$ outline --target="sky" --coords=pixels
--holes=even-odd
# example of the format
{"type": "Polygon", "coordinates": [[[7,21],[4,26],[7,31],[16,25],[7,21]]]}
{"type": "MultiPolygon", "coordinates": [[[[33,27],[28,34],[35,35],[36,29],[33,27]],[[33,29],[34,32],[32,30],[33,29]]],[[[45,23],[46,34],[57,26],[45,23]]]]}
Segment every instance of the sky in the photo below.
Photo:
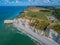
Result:
{"type": "Polygon", "coordinates": [[[0,0],[0,6],[60,6],[60,0],[0,0]]]}

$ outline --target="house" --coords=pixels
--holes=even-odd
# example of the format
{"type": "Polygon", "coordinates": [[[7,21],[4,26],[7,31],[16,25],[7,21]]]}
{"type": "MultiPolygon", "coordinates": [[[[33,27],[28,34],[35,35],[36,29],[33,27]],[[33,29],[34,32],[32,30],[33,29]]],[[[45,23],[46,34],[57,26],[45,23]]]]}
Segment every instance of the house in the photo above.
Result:
{"type": "Polygon", "coordinates": [[[51,21],[53,24],[56,20],[56,18],[52,16],[47,16],[47,19],[51,21]]]}

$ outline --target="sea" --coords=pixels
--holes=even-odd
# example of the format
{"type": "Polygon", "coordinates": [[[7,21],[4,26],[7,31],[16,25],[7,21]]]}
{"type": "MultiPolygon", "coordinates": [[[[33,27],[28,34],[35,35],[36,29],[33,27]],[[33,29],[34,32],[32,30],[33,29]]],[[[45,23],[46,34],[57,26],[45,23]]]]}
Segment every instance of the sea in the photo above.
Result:
{"type": "Polygon", "coordinates": [[[17,29],[16,29],[12,27],[10,27],[5,24],[4,25],[4,20],[9,19],[13,19],[21,15],[21,13],[25,10],[26,10],[27,7],[25,6],[0,6],[0,45],[36,45],[32,39],[26,35],[21,33],[21,32],[18,33],[17,29]]]}

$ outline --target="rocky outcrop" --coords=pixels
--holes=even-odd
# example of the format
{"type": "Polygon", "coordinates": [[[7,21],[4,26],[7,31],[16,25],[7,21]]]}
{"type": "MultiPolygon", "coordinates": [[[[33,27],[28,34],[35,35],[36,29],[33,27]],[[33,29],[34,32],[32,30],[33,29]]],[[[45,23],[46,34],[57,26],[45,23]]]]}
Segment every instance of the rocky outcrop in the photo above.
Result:
{"type": "Polygon", "coordinates": [[[51,28],[47,28],[45,32],[46,32],[46,36],[49,38],[54,40],[55,41],[60,44],[60,35],[52,29],[51,28]]]}

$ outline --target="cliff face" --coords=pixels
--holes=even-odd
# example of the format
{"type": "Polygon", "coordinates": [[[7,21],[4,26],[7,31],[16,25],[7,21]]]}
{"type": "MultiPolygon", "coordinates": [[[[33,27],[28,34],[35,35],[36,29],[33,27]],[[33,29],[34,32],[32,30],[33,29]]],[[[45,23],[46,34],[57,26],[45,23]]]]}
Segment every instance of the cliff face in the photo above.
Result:
{"type": "Polygon", "coordinates": [[[60,36],[57,32],[50,28],[47,28],[46,31],[46,36],[52,39],[58,43],[60,44],[60,36]]]}
{"type": "Polygon", "coordinates": [[[52,26],[53,24],[58,24],[59,25],[58,23],[60,23],[60,21],[57,18],[55,18],[53,12],[55,11],[47,8],[37,8],[37,7],[34,7],[34,8],[28,8],[26,11],[24,11],[24,13],[21,14],[21,16],[19,18],[24,18],[29,20],[29,25],[34,28],[33,28],[35,32],[39,32],[40,29],[40,32],[43,32],[43,34],[41,33],[40,34],[42,34],[42,35],[44,34],[47,37],[56,41],[55,41],[60,44],[60,28],[59,28],[60,26],[57,26],[57,27],[55,26],[55,29],[54,28],[53,29],[51,27],[54,27],[54,26],[52,26]],[[49,27],[51,25],[51,27],[49,27]],[[47,28],[48,26],[49,28],[47,28]],[[55,30],[56,29],[56,30],[55,30]]]}

